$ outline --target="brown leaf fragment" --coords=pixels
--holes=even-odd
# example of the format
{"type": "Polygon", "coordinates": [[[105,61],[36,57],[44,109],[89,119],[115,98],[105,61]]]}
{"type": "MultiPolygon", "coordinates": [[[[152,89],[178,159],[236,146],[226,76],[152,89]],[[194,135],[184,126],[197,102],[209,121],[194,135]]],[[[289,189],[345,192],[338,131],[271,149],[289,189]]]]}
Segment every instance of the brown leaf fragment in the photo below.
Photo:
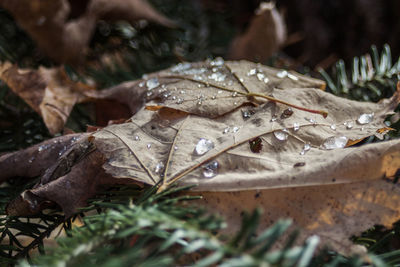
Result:
{"type": "Polygon", "coordinates": [[[72,82],[67,76],[65,72],[62,68],[54,68],[48,69],[41,66],[38,70],[24,69],[20,69],[16,66],[7,62],[0,65],[0,77],[12,90],[16,94],[26,101],[28,105],[42,117],[50,133],[53,134],[61,132],[74,105],[88,99],[83,93],[94,89],[79,82],[78,83],[72,82]]]}
{"type": "Polygon", "coordinates": [[[156,11],[144,0],[119,0],[115,1],[97,0],[91,0],[86,7],[76,3],[79,1],[57,0],[1,0],[0,5],[11,13],[19,24],[32,38],[45,53],[50,57],[61,63],[77,64],[83,61],[88,50],[88,45],[94,31],[97,21],[102,20],[112,21],[119,20],[124,20],[131,22],[141,19],[146,19],[168,27],[174,27],[174,23],[156,11]],[[77,12],[76,7],[86,8],[77,12]],[[74,14],[71,14],[71,4],[73,9],[74,14]],[[70,19],[71,15],[75,15],[74,19],[70,19]]]}
{"type": "Polygon", "coordinates": [[[229,59],[236,60],[244,59],[257,62],[264,62],[271,56],[278,51],[285,41],[287,36],[285,23],[281,15],[277,10],[274,2],[262,2],[256,11],[254,16],[251,20],[248,27],[244,33],[238,36],[233,40],[229,55],[229,59]]]}

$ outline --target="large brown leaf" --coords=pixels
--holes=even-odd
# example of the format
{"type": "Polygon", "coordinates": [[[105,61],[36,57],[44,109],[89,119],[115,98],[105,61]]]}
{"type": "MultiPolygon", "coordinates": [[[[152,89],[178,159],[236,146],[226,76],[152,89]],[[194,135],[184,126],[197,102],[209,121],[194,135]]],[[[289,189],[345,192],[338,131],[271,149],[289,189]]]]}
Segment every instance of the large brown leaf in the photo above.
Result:
{"type": "Polygon", "coordinates": [[[42,208],[41,204],[49,200],[57,203],[70,215],[101,185],[113,183],[125,183],[134,181],[153,185],[160,182],[160,191],[176,181],[181,185],[198,184],[195,189],[206,198],[201,203],[225,215],[230,223],[227,231],[236,230],[241,211],[261,205],[266,211],[261,225],[267,226],[280,217],[293,217],[297,225],[305,229],[305,234],[314,233],[338,249],[345,250],[350,244],[347,240],[349,236],[375,224],[389,225],[399,218],[400,210],[393,200],[398,198],[399,188],[388,181],[397,171],[400,165],[400,140],[383,142],[356,147],[349,146],[364,138],[373,135],[381,137],[388,129],[382,121],[399,103],[399,93],[378,103],[357,102],[337,97],[318,89],[323,87],[323,83],[296,73],[274,69],[248,62],[225,62],[217,60],[194,64],[181,64],[163,72],[151,74],[147,79],[114,89],[119,94],[111,94],[122,102],[124,93],[147,87],[148,106],[139,110],[127,123],[108,126],[92,134],[88,140],[82,139],[83,144],[93,143],[98,149],[80,160],[69,173],[56,163],[46,171],[37,187],[26,192],[9,206],[10,213],[36,212],[42,208]],[[91,178],[96,182],[85,192],[75,187],[87,187],[91,178]],[[62,189],[69,180],[72,194],[62,189]],[[252,148],[253,141],[263,145],[257,149],[252,148]],[[36,201],[35,209],[30,209],[32,201],[36,201]],[[82,176],[86,176],[81,185],[78,178],[82,176]]]}

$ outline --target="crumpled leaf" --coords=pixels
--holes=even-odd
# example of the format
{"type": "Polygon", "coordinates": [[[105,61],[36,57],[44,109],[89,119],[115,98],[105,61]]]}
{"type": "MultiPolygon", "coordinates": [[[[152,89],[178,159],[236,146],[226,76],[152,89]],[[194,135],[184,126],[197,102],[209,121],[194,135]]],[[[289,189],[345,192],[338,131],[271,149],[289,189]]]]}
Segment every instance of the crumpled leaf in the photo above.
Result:
{"type": "MultiPolygon", "coordinates": [[[[146,80],[139,81],[118,90],[120,94],[139,88],[147,88],[147,108],[140,109],[127,123],[111,125],[95,132],[85,141],[94,144],[98,150],[89,153],[90,157],[83,157],[68,173],[61,167],[57,175],[42,176],[41,184],[25,193],[9,207],[18,214],[21,203],[44,203],[49,200],[57,203],[70,215],[89,196],[81,190],[71,190],[72,195],[60,189],[71,179],[73,187],[81,186],[78,177],[85,176],[82,187],[87,186],[88,176],[106,175],[105,181],[99,184],[136,182],[154,185],[159,182],[161,191],[174,182],[181,185],[198,184],[195,189],[206,198],[203,204],[227,216],[230,223],[229,231],[236,228],[241,211],[261,204],[265,207],[264,227],[280,217],[293,217],[296,224],[305,228],[305,234],[315,233],[321,236],[324,241],[344,251],[349,244],[348,237],[375,224],[389,225],[398,219],[400,211],[394,200],[398,197],[398,186],[388,183],[400,166],[399,140],[371,144],[358,147],[343,147],[371,135],[381,137],[389,128],[382,122],[400,102],[400,83],[394,96],[377,103],[358,102],[340,98],[317,89],[322,88],[323,83],[296,73],[277,70],[248,62],[225,62],[218,60],[194,64],[181,64],[165,71],[153,74],[146,80]],[[261,138],[262,146],[258,153],[252,151],[249,141],[261,138]],[[336,147],[325,142],[339,136],[336,147]],[[317,112],[322,110],[329,112],[326,118],[317,112]],[[214,79],[223,75],[224,79],[214,79]]],[[[32,211],[38,211],[43,207],[37,206],[32,211]]],[[[57,169],[57,162],[50,169],[57,169]]],[[[90,195],[96,190],[91,187],[90,195]]]]}
{"type": "Polygon", "coordinates": [[[94,89],[79,82],[74,82],[70,80],[62,68],[47,68],[41,67],[37,70],[21,69],[7,62],[0,65],[0,79],[7,83],[14,93],[18,95],[34,110],[41,116],[50,133],[53,134],[60,132],[63,128],[74,105],[89,98],[84,93],[94,89]]]}
{"type": "Polygon", "coordinates": [[[0,6],[10,11],[21,27],[29,33],[32,38],[47,55],[61,63],[66,63],[75,64],[81,62],[85,57],[91,37],[94,31],[97,21],[102,20],[110,21],[125,20],[129,22],[133,22],[141,19],[145,19],[172,28],[175,24],[170,20],[159,13],[155,10],[144,0],[115,0],[111,1],[103,0],[97,0],[85,1],[87,4],[82,4],[82,1],[54,0],[0,0],[0,6]]]}
{"type": "Polygon", "coordinates": [[[264,62],[281,48],[287,38],[286,25],[282,16],[276,8],[274,2],[262,2],[252,18],[246,31],[235,38],[232,43],[229,55],[230,59],[235,60],[244,59],[257,62],[264,62]]]}

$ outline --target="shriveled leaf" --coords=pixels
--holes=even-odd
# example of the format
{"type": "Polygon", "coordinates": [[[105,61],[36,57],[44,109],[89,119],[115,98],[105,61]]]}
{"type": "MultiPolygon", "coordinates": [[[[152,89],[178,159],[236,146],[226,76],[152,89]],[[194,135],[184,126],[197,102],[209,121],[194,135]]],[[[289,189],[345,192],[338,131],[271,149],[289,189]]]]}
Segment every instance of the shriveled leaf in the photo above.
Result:
{"type": "Polygon", "coordinates": [[[276,52],[277,52],[284,43],[286,39],[286,26],[283,18],[276,8],[274,2],[262,2],[252,18],[246,31],[238,36],[233,40],[229,56],[233,60],[245,59],[257,62],[264,62],[276,52]]]}
{"type": "Polygon", "coordinates": [[[78,82],[79,83],[72,82],[67,76],[64,70],[60,68],[47,68],[41,67],[37,70],[25,69],[21,69],[7,62],[0,65],[0,79],[7,83],[14,93],[18,95],[42,117],[51,134],[59,133],[63,128],[74,105],[89,98],[84,95],[85,92],[93,90],[93,88],[78,82]]]}
{"type": "Polygon", "coordinates": [[[88,45],[90,41],[98,20],[105,20],[109,21],[124,20],[131,22],[141,19],[145,19],[170,27],[174,26],[173,22],[162,15],[155,10],[144,0],[119,0],[115,1],[95,0],[88,1],[87,6],[81,4],[82,1],[54,0],[0,0],[0,6],[8,10],[15,18],[22,28],[28,32],[42,50],[50,57],[60,62],[76,64],[82,61],[88,49],[88,45]]]}

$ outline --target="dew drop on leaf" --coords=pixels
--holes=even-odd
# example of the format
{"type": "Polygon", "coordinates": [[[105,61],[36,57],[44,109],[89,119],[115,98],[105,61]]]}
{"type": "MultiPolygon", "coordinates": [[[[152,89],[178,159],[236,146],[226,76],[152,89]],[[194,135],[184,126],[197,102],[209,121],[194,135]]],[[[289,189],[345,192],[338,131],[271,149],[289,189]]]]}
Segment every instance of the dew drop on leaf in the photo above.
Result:
{"type": "Polygon", "coordinates": [[[336,149],[339,148],[343,148],[346,146],[348,139],[346,136],[331,136],[325,140],[322,146],[324,148],[328,150],[336,149]]]}
{"type": "Polygon", "coordinates": [[[245,119],[247,119],[251,117],[252,115],[250,111],[246,110],[245,110],[240,111],[242,112],[242,117],[245,119]]]}
{"type": "Polygon", "coordinates": [[[147,146],[148,149],[151,149],[151,143],[148,143],[147,146]]]}
{"type": "Polygon", "coordinates": [[[276,139],[278,139],[280,141],[284,141],[288,139],[288,134],[286,129],[281,130],[275,131],[273,133],[276,139]]]}
{"type": "Polygon", "coordinates": [[[164,163],[163,162],[159,162],[159,164],[158,162],[154,170],[156,172],[154,173],[159,173],[163,170],[164,166],[164,163]]]}
{"type": "Polygon", "coordinates": [[[259,81],[263,81],[265,77],[265,75],[261,73],[259,73],[258,72],[257,77],[259,81]]]}
{"type": "Polygon", "coordinates": [[[358,123],[362,125],[367,124],[372,122],[374,117],[374,113],[367,113],[360,115],[358,119],[357,120],[358,123]]]}
{"type": "Polygon", "coordinates": [[[212,161],[203,165],[203,169],[202,172],[204,177],[207,178],[211,178],[215,177],[218,173],[218,169],[219,165],[217,161],[212,161]]]}
{"type": "Polygon", "coordinates": [[[330,129],[334,130],[335,131],[336,130],[336,126],[337,125],[334,124],[330,125],[330,129]]]}
{"type": "Polygon", "coordinates": [[[257,70],[255,69],[251,69],[247,74],[247,76],[252,76],[256,74],[257,70]]]}
{"type": "Polygon", "coordinates": [[[210,62],[210,65],[213,66],[222,66],[224,64],[224,60],[220,57],[217,58],[210,62]]]}
{"type": "Polygon", "coordinates": [[[229,132],[230,128],[231,127],[227,127],[223,130],[223,134],[227,134],[229,132]]]}
{"type": "Polygon", "coordinates": [[[134,138],[135,141],[140,141],[140,137],[136,135],[134,138]]]}
{"type": "Polygon", "coordinates": [[[232,128],[232,132],[234,133],[238,132],[239,129],[240,128],[236,126],[232,128]]]}
{"type": "Polygon", "coordinates": [[[232,97],[236,97],[238,93],[237,92],[233,92],[232,95],[232,97]]]}
{"type": "Polygon", "coordinates": [[[270,122],[275,122],[277,120],[277,116],[275,115],[274,114],[271,118],[270,122]]]}
{"type": "Polygon", "coordinates": [[[152,90],[154,88],[158,87],[160,84],[158,80],[158,78],[151,78],[153,79],[149,79],[146,83],[146,87],[147,85],[148,90],[152,90]]]}
{"type": "Polygon", "coordinates": [[[292,108],[288,108],[284,110],[281,116],[281,118],[287,118],[291,116],[292,116],[293,112],[294,113],[292,108]]]}
{"type": "Polygon", "coordinates": [[[288,78],[289,78],[295,81],[299,80],[298,79],[298,77],[292,74],[289,73],[287,74],[288,78]]]}
{"type": "Polygon", "coordinates": [[[300,127],[299,123],[295,122],[294,124],[293,122],[293,129],[294,131],[298,131],[300,128],[300,127]]]}
{"type": "Polygon", "coordinates": [[[289,73],[285,70],[281,71],[276,74],[278,78],[285,78],[288,74],[289,73]]]}
{"type": "Polygon", "coordinates": [[[214,148],[214,143],[210,140],[204,138],[200,138],[198,142],[195,147],[195,154],[200,156],[203,155],[209,151],[214,148]]]}
{"type": "Polygon", "coordinates": [[[300,155],[303,155],[311,149],[311,147],[309,143],[305,143],[307,144],[304,144],[302,151],[301,150],[300,155]]]}
{"type": "Polygon", "coordinates": [[[312,118],[305,117],[304,119],[309,122],[315,124],[316,124],[316,121],[312,118]]]}
{"type": "Polygon", "coordinates": [[[174,72],[181,72],[187,70],[191,68],[191,64],[189,63],[180,63],[171,68],[171,71],[174,72]]]}
{"type": "Polygon", "coordinates": [[[182,104],[183,103],[183,99],[182,98],[178,98],[176,102],[176,104],[182,104]]]}
{"type": "Polygon", "coordinates": [[[152,91],[148,91],[147,94],[148,98],[149,97],[154,93],[152,91]]]}
{"type": "Polygon", "coordinates": [[[346,129],[352,129],[353,127],[353,122],[349,121],[345,122],[344,121],[344,125],[346,126],[346,129]]]}

